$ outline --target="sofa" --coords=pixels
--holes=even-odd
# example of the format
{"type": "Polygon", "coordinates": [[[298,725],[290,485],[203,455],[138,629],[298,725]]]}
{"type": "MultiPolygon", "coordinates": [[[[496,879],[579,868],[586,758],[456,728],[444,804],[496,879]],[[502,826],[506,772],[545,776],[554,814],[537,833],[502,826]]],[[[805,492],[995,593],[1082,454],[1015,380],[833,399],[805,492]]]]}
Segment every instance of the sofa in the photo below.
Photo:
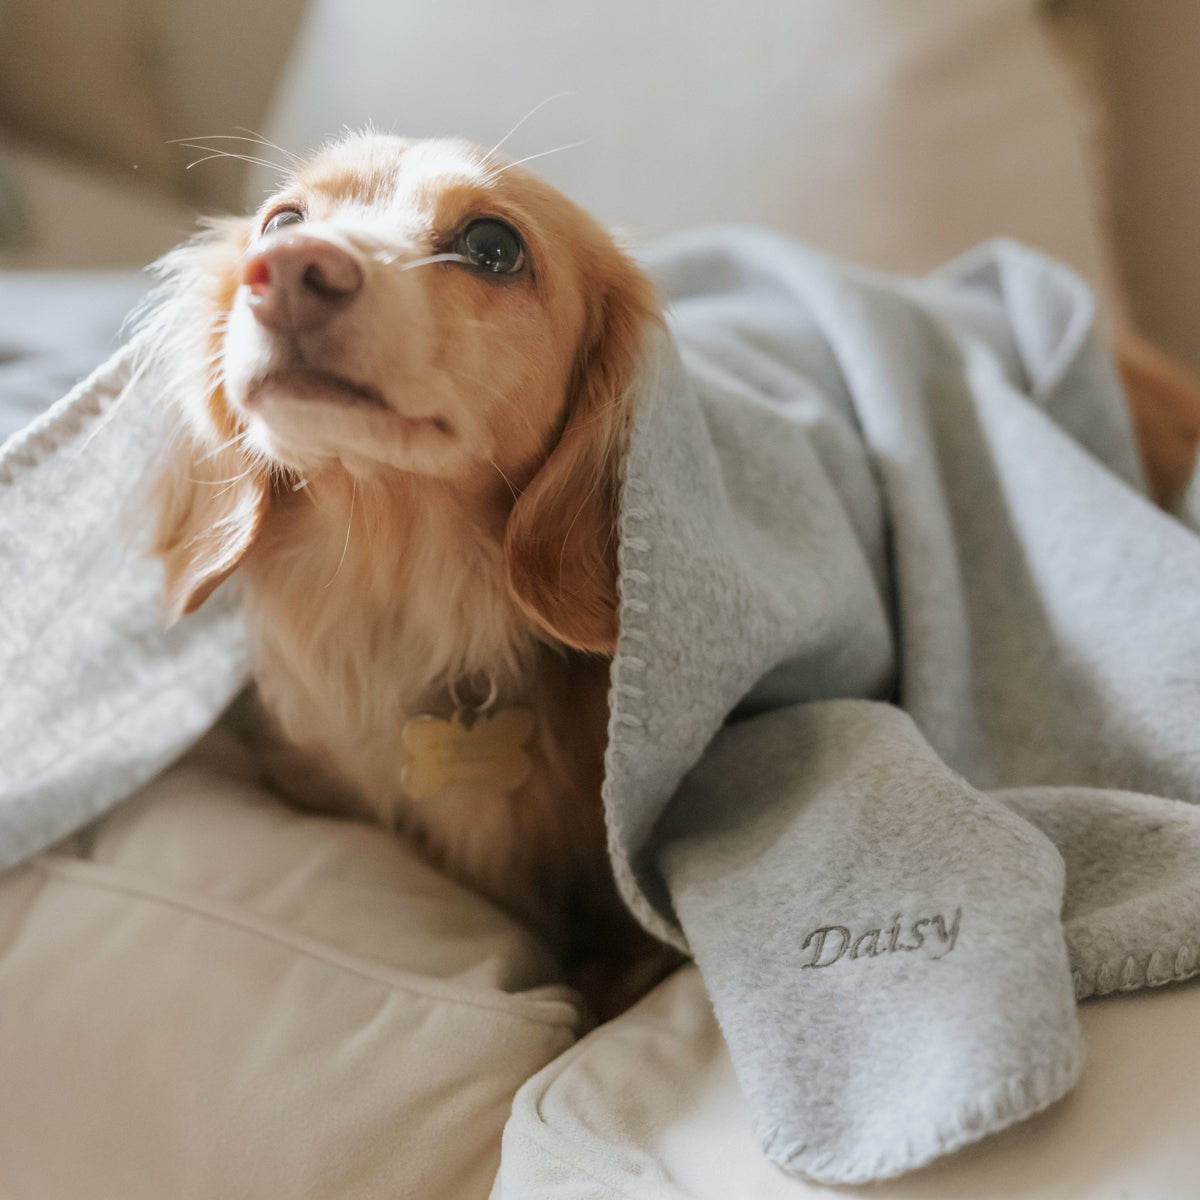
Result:
{"type": "MultiPolygon", "coordinates": [[[[571,4],[325,0],[259,6],[0,1],[0,400],[0,435],[18,432],[118,346],[123,316],[148,286],[139,268],[185,234],[197,211],[253,205],[269,185],[275,151],[244,136],[302,151],[345,124],[508,141],[507,146],[637,244],[687,225],[732,221],[766,225],[880,269],[920,273],[994,234],[1015,237],[1062,258],[1094,284],[1109,322],[1131,324],[1178,359],[1200,368],[1200,332],[1191,318],[1200,269],[1190,192],[1197,163],[1179,152],[1200,123],[1191,77],[1200,49],[1200,16],[1183,0],[1158,3],[912,0],[902,8],[858,0],[571,4]],[[221,148],[249,149],[254,162],[223,158],[186,165],[221,148]]],[[[366,825],[294,812],[263,790],[227,726],[219,725],[120,806],[0,878],[0,1193],[17,1197],[390,1197],[678,1200],[805,1197],[827,1190],[774,1169],[761,1154],[701,978],[685,966],[621,1018],[591,1030],[546,948],[502,912],[432,871],[401,841],[366,825]]],[[[1076,1090],[1041,1115],[911,1175],[842,1194],[878,1197],[1166,1198],[1192,1196],[1190,1131],[1200,1110],[1200,1054],[1190,1033],[1200,1014],[1200,993],[1186,984],[1085,1003],[1081,1013],[1090,1064],[1076,1090]]]]}

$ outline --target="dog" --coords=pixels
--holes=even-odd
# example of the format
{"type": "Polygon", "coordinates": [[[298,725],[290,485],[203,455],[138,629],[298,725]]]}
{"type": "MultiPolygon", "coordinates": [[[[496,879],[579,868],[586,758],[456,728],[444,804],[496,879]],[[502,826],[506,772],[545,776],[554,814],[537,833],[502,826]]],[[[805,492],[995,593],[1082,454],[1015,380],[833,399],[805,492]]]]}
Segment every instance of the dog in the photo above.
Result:
{"type": "Polygon", "coordinates": [[[1126,322],[1114,335],[1114,358],[1124,386],[1150,498],[1167,511],[1176,511],[1184,501],[1187,487],[1195,468],[1200,441],[1200,383],[1188,369],[1160,350],[1126,322]]]}
{"type": "Polygon", "coordinates": [[[628,395],[647,335],[663,318],[646,276],[598,223],[540,179],[466,142],[356,135],[337,142],[298,169],[251,220],[221,220],[163,260],[167,297],[150,321],[150,355],[170,367],[166,387],[180,427],[154,490],[154,551],[162,561],[168,617],[191,613],[227,576],[238,574],[254,649],[253,672],[265,724],[259,747],[272,781],[291,801],[320,810],[365,814],[409,837],[434,864],[527,922],[562,951],[572,980],[602,1018],[624,1007],[679,960],[637,925],[622,905],[609,867],[600,792],[606,741],[608,661],[617,641],[616,493],[630,415],[628,395]]]}
{"type": "MultiPolygon", "coordinates": [[[[252,219],[221,221],[165,259],[166,299],[151,322],[151,355],[172,368],[167,384],[180,428],[155,488],[155,552],[162,559],[169,616],[188,614],[235,571],[242,583],[262,715],[259,748],[272,780],[290,800],[308,807],[369,815],[409,837],[435,865],[497,902],[551,940],[600,1019],[619,1012],[681,960],[637,926],[620,901],[609,867],[600,791],[606,740],[608,660],[617,643],[616,510],[621,458],[631,420],[629,394],[646,338],[663,319],[651,284],[631,259],[590,216],[535,176],[468,142],[348,135],[298,167],[252,219]]],[[[1200,439],[1200,389],[1132,334],[1117,343],[1153,496],[1166,506],[1177,502],[1200,439]]]]}

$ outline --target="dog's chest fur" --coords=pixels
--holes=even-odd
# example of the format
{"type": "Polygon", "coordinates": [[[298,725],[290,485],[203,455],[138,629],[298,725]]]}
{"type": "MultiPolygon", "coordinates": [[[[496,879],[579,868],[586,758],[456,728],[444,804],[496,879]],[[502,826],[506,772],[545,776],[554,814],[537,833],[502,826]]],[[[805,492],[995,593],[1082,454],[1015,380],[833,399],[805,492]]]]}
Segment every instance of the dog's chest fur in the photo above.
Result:
{"type": "Polygon", "coordinates": [[[243,565],[246,604],[255,645],[255,675],[264,708],[284,740],[271,755],[275,779],[293,799],[312,807],[365,811],[412,834],[437,863],[527,917],[543,913],[588,861],[605,862],[599,795],[608,674],[604,662],[548,645],[513,602],[505,580],[502,542],[503,513],[494,517],[486,504],[470,508],[444,490],[401,484],[362,484],[317,480],[274,501],[258,543],[243,565]],[[451,684],[475,695],[496,685],[496,708],[526,707],[535,715],[535,730],[527,748],[535,766],[526,783],[511,791],[416,800],[401,787],[401,730],[417,714],[452,715],[451,684]]]}

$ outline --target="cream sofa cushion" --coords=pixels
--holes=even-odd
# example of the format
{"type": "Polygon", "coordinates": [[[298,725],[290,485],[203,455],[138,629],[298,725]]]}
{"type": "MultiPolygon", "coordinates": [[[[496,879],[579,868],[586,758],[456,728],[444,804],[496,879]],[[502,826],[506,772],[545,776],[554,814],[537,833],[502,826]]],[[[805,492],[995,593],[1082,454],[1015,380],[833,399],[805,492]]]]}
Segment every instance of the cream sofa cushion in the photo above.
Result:
{"type": "Polygon", "coordinates": [[[1194,1131],[1200,1118],[1200,1047],[1193,1033],[1200,1022],[1200,987],[1177,987],[1090,1002],[1080,1008],[1089,1058],[1082,1080],[1066,1099],[1031,1119],[899,1180],[833,1190],[784,1174],[765,1159],[758,1144],[726,1050],[697,971],[687,967],[620,1020],[595,1031],[549,1066],[519,1091],[505,1136],[503,1166],[491,1200],[591,1200],[598,1196],[635,1200],[830,1200],[1121,1200],[1190,1200],[1195,1196],[1194,1131]]]}
{"type": "Polygon", "coordinates": [[[0,1195],[48,1200],[150,1200],[227,1197],[475,1199],[486,1195],[498,1165],[500,1135],[516,1088],[573,1041],[577,1013],[545,950],[503,914],[430,870],[393,836],[359,823],[295,814],[228,768],[230,747],[210,744],[68,846],[0,877],[0,1195]]]}
{"type": "Polygon", "coordinates": [[[10,209],[7,225],[9,236],[0,239],[0,270],[40,269],[87,269],[126,266],[142,267],[195,230],[195,214],[186,204],[158,195],[153,190],[129,188],[113,178],[111,174],[85,166],[67,157],[13,142],[0,135],[0,169],[9,185],[10,209]]]}
{"type": "MultiPolygon", "coordinates": [[[[639,0],[546,4],[445,0],[435,5],[385,0],[313,0],[267,122],[267,135],[291,150],[305,150],[343,126],[367,122],[408,135],[462,135],[493,144],[537,104],[559,94],[515,132],[504,151],[518,158],[583,140],[585,144],[540,158],[530,165],[602,219],[627,228],[637,241],[707,221],[738,221],[772,226],[835,252],[885,268],[923,271],[998,233],[1014,236],[1063,257],[1094,281],[1104,276],[1085,163],[1064,78],[1049,53],[1034,0],[913,0],[891,5],[872,0],[742,0],[646,5],[639,0]]],[[[270,176],[258,172],[247,195],[257,203],[270,176]]]]}
{"type": "Polygon", "coordinates": [[[1079,106],[1086,117],[1096,193],[1102,201],[1103,232],[1112,246],[1120,281],[1119,293],[1131,319],[1164,348],[1200,370],[1200,239],[1197,235],[1197,191],[1200,186],[1200,92],[1195,83],[1200,56],[1200,7],[1192,0],[1156,0],[1151,6],[1139,0],[1054,0],[1049,27],[1058,37],[1064,60],[1078,86],[1079,106]]]}
{"type": "MultiPolygon", "coordinates": [[[[0,127],[108,171],[110,184],[123,185],[148,205],[155,191],[207,205],[234,206],[242,178],[240,164],[229,159],[205,170],[187,171],[184,166],[201,155],[175,141],[238,133],[238,127],[258,125],[288,52],[305,0],[273,0],[249,5],[240,0],[101,0],[0,0],[0,127]]],[[[226,142],[226,148],[237,149],[243,144],[226,142]]]]}

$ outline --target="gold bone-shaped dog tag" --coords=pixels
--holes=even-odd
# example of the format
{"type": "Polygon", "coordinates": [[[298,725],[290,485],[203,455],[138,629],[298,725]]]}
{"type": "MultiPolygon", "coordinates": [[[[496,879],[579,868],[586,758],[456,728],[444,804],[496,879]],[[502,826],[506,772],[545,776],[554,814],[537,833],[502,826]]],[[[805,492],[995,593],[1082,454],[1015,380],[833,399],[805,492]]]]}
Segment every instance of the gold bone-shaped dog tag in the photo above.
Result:
{"type": "Polygon", "coordinates": [[[525,746],[534,731],[535,721],[531,710],[524,708],[507,708],[494,713],[479,715],[468,727],[459,713],[448,719],[426,714],[411,717],[402,727],[401,742],[408,758],[401,771],[401,783],[407,793],[417,800],[434,800],[449,792],[476,791],[482,793],[511,792],[525,782],[532,770],[532,762],[525,746]]]}

